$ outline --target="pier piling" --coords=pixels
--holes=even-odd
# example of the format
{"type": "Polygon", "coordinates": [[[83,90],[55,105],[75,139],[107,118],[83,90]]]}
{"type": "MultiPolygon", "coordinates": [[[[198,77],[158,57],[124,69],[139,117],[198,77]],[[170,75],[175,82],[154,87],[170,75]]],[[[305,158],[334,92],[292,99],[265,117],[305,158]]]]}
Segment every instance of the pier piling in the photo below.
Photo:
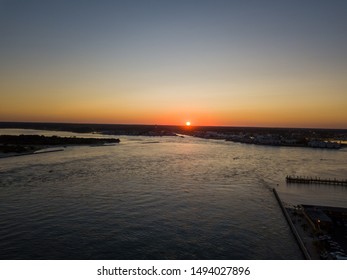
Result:
{"type": "Polygon", "coordinates": [[[293,176],[286,176],[286,182],[288,183],[292,183],[311,184],[321,184],[336,185],[347,186],[347,180],[337,180],[336,178],[332,179],[321,179],[320,177],[316,178],[318,177],[313,178],[313,177],[293,176]]]}

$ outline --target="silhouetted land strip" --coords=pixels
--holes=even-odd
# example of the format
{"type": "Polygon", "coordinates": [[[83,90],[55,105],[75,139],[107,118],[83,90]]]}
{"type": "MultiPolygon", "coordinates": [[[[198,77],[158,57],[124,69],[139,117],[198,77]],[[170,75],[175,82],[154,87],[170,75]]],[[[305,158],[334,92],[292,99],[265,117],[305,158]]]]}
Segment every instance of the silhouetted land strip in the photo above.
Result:
{"type": "Polygon", "coordinates": [[[273,188],[273,192],[277,201],[278,201],[280,207],[284,215],[297,242],[302,252],[306,259],[310,260],[311,258],[311,257],[305,245],[295,227],[287,211],[283,205],[283,204],[275,188],[273,188]]]}
{"type": "Polygon", "coordinates": [[[66,137],[50,136],[50,137],[39,135],[18,135],[20,136],[12,135],[0,135],[0,152],[7,153],[32,153],[44,147],[51,146],[79,145],[100,145],[114,143],[118,143],[121,141],[119,139],[111,138],[88,138],[66,137]]]}
{"type": "Polygon", "coordinates": [[[16,128],[29,129],[48,130],[67,131],[80,133],[103,132],[110,132],[110,134],[119,135],[145,135],[151,132],[168,132],[168,134],[179,133],[184,134],[195,135],[200,133],[208,137],[213,137],[213,135],[206,135],[210,132],[214,132],[218,134],[226,135],[242,133],[257,134],[278,134],[287,137],[291,136],[293,134],[318,138],[326,138],[347,137],[347,129],[329,129],[295,128],[277,128],[255,127],[243,127],[221,126],[190,126],[192,127],[169,125],[140,125],[110,124],[87,124],[65,123],[43,123],[21,122],[0,122],[0,128],[16,128]]]}
{"type": "Polygon", "coordinates": [[[179,126],[171,125],[135,125],[113,124],[85,124],[63,123],[39,123],[17,122],[0,122],[0,128],[12,128],[29,129],[62,131],[66,131],[78,133],[99,133],[107,135],[121,135],[144,136],[177,136],[177,134],[187,135],[207,139],[217,139],[249,144],[276,146],[303,147],[336,149],[346,147],[347,139],[347,129],[289,128],[244,127],[212,126],[192,126],[188,127],[183,125],[179,126]]]}
{"type": "Polygon", "coordinates": [[[0,128],[8,128],[31,129],[39,130],[60,131],[65,131],[79,133],[98,133],[108,135],[123,135],[146,136],[177,136],[175,132],[181,131],[180,126],[146,125],[134,125],[112,124],[85,124],[63,123],[37,123],[15,122],[0,122],[0,128]]]}
{"type": "Polygon", "coordinates": [[[16,145],[91,145],[96,144],[115,143],[119,143],[120,141],[119,139],[111,138],[88,138],[66,137],[51,136],[33,135],[18,135],[20,136],[12,135],[0,135],[0,143],[6,145],[11,145],[9,144],[16,145]]]}
{"type": "Polygon", "coordinates": [[[316,178],[310,177],[291,176],[287,176],[286,178],[286,182],[289,183],[309,184],[323,184],[336,185],[340,185],[347,186],[347,180],[328,179],[323,179],[315,177],[316,178]]]}

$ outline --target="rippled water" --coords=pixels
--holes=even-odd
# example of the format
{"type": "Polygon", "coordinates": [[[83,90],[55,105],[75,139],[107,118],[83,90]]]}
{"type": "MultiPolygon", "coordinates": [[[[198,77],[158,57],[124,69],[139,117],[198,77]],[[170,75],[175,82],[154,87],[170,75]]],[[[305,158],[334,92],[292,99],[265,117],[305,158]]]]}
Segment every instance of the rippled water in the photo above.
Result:
{"type": "Polygon", "coordinates": [[[291,233],[272,192],[273,187],[277,188],[282,199],[289,203],[302,203],[347,206],[347,187],[312,185],[286,185],[284,179],[287,174],[343,178],[347,175],[347,150],[336,151],[294,148],[255,146],[222,141],[200,139],[189,137],[120,137],[121,143],[115,146],[89,147],[69,147],[60,152],[0,159],[0,259],[301,259],[302,255],[291,233]]]}

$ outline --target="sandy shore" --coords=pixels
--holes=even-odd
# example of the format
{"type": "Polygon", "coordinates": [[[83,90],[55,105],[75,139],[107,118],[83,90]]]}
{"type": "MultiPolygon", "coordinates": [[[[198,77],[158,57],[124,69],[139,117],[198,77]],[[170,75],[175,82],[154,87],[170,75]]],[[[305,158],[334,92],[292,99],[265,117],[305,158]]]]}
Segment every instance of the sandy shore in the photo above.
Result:
{"type": "Polygon", "coordinates": [[[58,148],[46,148],[42,149],[42,148],[29,152],[19,153],[5,153],[1,152],[0,154],[0,158],[17,157],[19,156],[34,155],[45,153],[47,153],[63,151],[66,149],[60,147],[58,148]]]}

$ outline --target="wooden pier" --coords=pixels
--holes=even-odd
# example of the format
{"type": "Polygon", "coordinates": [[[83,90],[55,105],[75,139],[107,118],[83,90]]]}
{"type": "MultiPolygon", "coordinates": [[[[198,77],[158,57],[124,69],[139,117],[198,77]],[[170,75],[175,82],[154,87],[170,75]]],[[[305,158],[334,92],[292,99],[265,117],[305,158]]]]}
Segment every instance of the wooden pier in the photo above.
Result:
{"type": "Polygon", "coordinates": [[[324,179],[317,177],[311,177],[293,176],[286,176],[286,182],[289,183],[311,184],[319,184],[338,185],[347,186],[347,180],[337,180],[336,178],[332,179],[324,179]]]}

